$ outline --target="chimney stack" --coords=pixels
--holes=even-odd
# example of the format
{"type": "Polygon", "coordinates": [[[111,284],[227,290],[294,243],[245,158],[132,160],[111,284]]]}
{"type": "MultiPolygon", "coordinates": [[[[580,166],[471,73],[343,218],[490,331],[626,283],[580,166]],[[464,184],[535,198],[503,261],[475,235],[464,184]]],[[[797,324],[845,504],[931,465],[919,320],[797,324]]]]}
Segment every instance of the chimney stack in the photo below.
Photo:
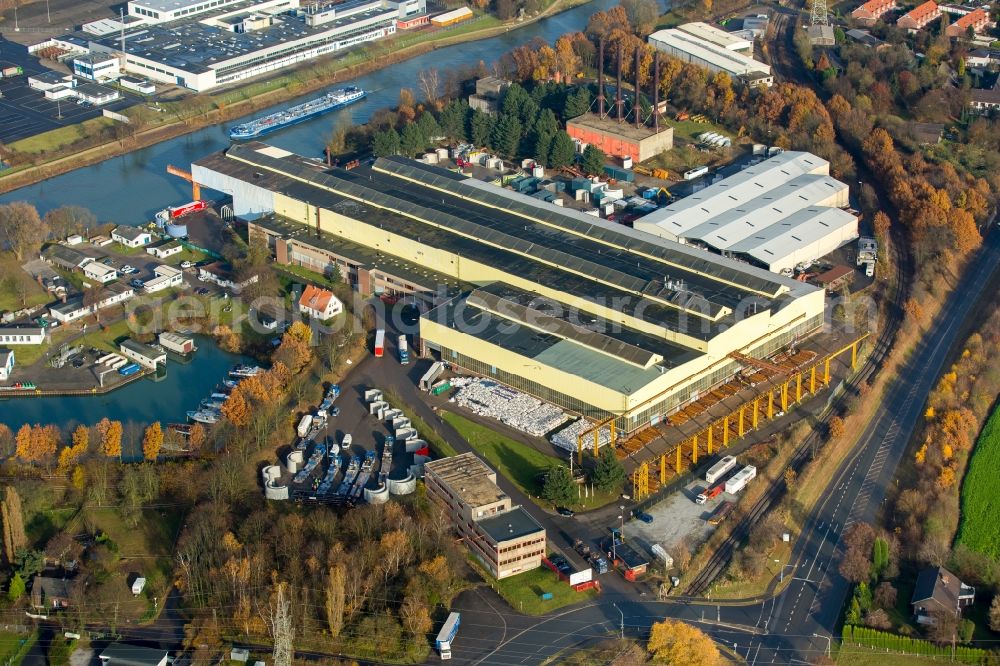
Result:
{"type": "Polygon", "coordinates": [[[622,46],[619,42],[617,53],[617,74],[616,97],[617,119],[619,122],[623,122],[623,103],[621,86],[622,88],[622,46]]]}
{"type": "Polygon", "coordinates": [[[637,47],[635,51],[635,84],[634,88],[635,92],[634,107],[634,117],[636,129],[641,126],[640,107],[639,99],[641,90],[640,85],[640,73],[641,53],[642,47],[637,47]]]}
{"type": "Polygon", "coordinates": [[[598,83],[598,112],[599,118],[603,119],[605,115],[605,110],[604,101],[605,103],[604,90],[603,74],[604,64],[604,49],[605,41],[602,36],[599,43],[598,83]]]}
{"type": "Polygon", "coordinates": [[[657,48],[654,55],[654,70],[653,109],[654,131],[658,133],[659,129],[658,125],[659,117],[659,74],[660,70],[659,51],[657,48]]]}

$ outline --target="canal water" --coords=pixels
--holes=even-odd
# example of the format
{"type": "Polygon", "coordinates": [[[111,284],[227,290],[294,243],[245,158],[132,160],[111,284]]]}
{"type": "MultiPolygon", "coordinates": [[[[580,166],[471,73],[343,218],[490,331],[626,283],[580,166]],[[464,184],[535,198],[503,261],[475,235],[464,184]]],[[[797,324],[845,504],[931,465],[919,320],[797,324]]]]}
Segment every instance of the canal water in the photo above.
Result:
{"type": "MultiPolygon", "coordinates": [[[[190,200],[190,186],[181,179],[165,174],[168,163],[187,169],[192,161],[229,145],[228,130],[243,118],[199,131],[50,179],[0,196],[0,203],[23,200],[33,203],[41,213],[64,204],[82,205],[93,211],[99,220],[125,224],[139,224],[151,219],[157,210],[190,200]]],[[[489,64],[511,49],[536,37],[551,42],[564,33],[584,29],[592,13],[615,5],[619,0],[592,0],[586,4],[496,37],[439,49],[330,88],[350,83],[372,92],[364,101],[340,111],[358,125],[366,122],[373,111],[396,104],[401,87],[408,87],[416,91],[419,71],[432,68],[442,69],[475,64],[482,60],[489,64]]],[[[264,141],[303,155],[320,157],[323,143],[329,135],[337,115],[330,114],[265,137],[264,141]]],[[[253,114],[257,116],[322,94],[314,91],[300,98],[253,114]]]]}
{"type": "Polygon", "coordinates": [[[229,369],[236,364],[251,361],[243,357],[223,351],[208,337],[200,336],[195,339],[198,349],[190,358],[182,360],[172,354],[168,359],[166,376],[157,380],[148,377],[132,383],[118,390],[96,396],[18,398],[0,399],[0,421],[15,431],[23,424],[53,423],[63,428],[64,434],[80,423],[92,425],[104,417],[128,423],[146,424],[159,420],[164,424],[174,422],[186,422],[186,411],[197,409],[201,400],[208,398],[214,387],[225,378],[229,369]]]}

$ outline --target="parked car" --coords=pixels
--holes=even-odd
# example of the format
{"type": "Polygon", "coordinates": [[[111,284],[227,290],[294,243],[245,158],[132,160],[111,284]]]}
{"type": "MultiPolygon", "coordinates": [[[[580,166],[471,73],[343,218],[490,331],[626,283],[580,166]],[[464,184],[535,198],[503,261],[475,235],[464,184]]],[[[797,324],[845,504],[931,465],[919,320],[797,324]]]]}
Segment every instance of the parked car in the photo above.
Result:
{"type": "Polygon", "coordinates": [[[557,507],[557,513],[562,516],[569,517],[573,517],[576,513],[571,510],[564,507],[557,507]]]}
{"type": "Polygon", "coordinates": [[[207,288],[201,287],[203,288],[198,288],[195,292],[196,294],[201,295],[206,295],[210,292],[207,288]]]}
{"type": "Polygon", "coordinates": [[[180,265],[182,269],[192,268],[195,264],[193,262],[189,261],[182,261],[180,265]]]}
{"type": "Polygon", "coordinates": [[[107,266],[113,266],[114,264],[114,260],[110,257],[106,257],[100,261],[102,263],[107,266]]]}
{"type": "Polygon", "coordinates": [[[643,512],[637,512],[635,515],[638,519],[645,523],[649,524],[653,522],[653,518],[650,514],[643,512]]]}
{"type": "Polygon", "coordinates": [[[131,274],[137,272],[137,269],[136,269],[130,265],[125,265],[121,267],[120,272],[127,274],[131,274]]]}
{"type": "Polygon", "coordinates": [[[340,412],[340,408],[335,406],[329,410],[329,416],[331,417],[335,417],[339,416],[340,412]]]}
{"type": "Polygon", "coordinates": [[[144,287],[144,283],[142,280],[138,279],[135,279],[131,280],[130,285],[135,288],[140,289],[144,287]]]}

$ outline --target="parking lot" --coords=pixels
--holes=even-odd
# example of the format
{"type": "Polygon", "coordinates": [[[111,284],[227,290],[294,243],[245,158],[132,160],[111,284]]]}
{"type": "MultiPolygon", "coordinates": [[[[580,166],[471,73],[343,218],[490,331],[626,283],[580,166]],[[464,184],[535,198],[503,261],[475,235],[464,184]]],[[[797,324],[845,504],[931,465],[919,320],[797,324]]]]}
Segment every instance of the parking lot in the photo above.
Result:
{"type": "Polygon", "coordinates": [[[75,99],[68,98],[57,102],[46,99],[43,93],[29,88],[27,80],[29,76],[48,71],[36,58],[28,54],[26,47],[0,37],[0,69],[18,65],[24,69],[24,76],[0,79],[0,141],[7,144],[54,129],[73,125],[89,119],[102,116],[102,108],[117,111],[130,107],[140,101],[138,97],[128,94],[121,99],[101,107],[79,105],[75,99]]]}

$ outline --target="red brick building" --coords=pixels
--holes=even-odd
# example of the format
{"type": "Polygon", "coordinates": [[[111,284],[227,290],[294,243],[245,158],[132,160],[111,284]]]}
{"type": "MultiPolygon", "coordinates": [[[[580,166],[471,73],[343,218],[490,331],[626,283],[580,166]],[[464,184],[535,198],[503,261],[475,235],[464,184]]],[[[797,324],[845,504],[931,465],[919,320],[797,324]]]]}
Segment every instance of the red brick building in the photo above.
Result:
{"type": "Polygon", "coordinates": [[[931,22],[940,17],[941,13],[940,9],[934,0],[928,0],[903,16],[897,22],[898,26],[912,31],[916,31],[921,29],[931,22]]]}
{"type": "Polygon", "coordinates": [[[595,114],[589,113],[567,121],[567,132],[572,138],[577,139],[586,144],[594,145],[610,157],[630,157],[636,162],[641,162],[673,147],[673,128],[662,126],[658,133],[651,128],[643,126],[638,128],[633,124],[608,117],[602,119],[595,114]]]}
{"type": "Polygon", "coordinates": [[[946,28],[946,34],[948,37],[957,38],[966,36],[970,28],[976,34],[983,32],[990,26],[990,18],[988,13],[982,8],[978,8],[973,11],[961,17],[946,28]]]}

